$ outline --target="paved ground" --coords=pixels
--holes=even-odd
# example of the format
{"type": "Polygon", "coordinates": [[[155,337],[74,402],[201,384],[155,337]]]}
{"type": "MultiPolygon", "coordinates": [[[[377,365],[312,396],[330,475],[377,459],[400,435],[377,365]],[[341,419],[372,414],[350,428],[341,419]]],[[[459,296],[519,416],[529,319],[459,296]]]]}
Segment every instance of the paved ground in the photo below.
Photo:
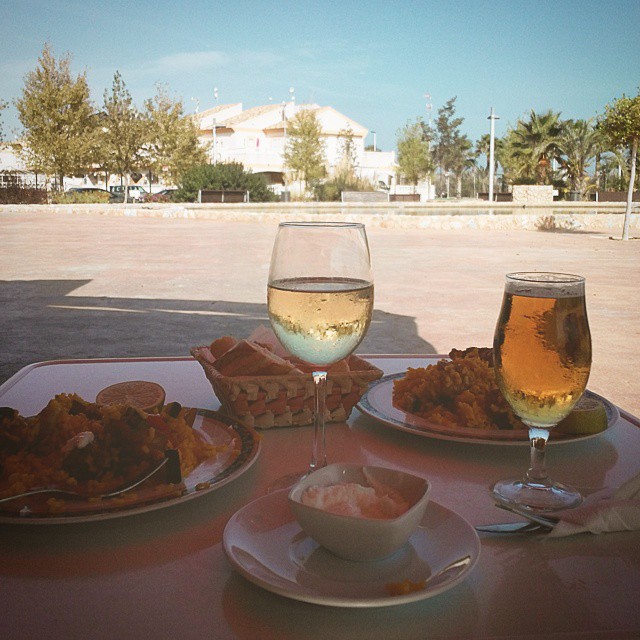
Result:
{"type": "MultiPolygon", "coordinates": [[[[53,214],[28,211],[20,214],[0,213],[0,383],[29,363],[57,358],[186,355],[191,347],[225,334],[246,335],[258,324],[268,324],[265,306],[265,289],[275,223],[267,223],[53,214]]],[[[611,240],[607,234],[472,230],[407,230],[372,228],[369,232],[376,282],[376,310],[372,328],[360,352],[446,353],[453,347],[490,345],[502,295],[504,273],[528,269],[576,272],[587,277],[588,304],[594,347],[594,363],[589,387],[640,416],[638,369],[640,361],[640,242],[611,240]]]]}

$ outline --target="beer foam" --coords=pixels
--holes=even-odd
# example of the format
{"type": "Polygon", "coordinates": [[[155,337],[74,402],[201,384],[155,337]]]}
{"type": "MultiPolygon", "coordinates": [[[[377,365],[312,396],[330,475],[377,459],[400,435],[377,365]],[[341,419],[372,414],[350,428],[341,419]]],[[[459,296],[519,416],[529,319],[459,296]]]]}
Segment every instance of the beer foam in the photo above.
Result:
{"type": "Polygon", "coordinates": [[[534,272],[508,274],[506,279],[505,292],[509,294],[529,297],[552,298],[564,298],[584,296],[585,286],[584,277],[569,274],[534,272]]]}

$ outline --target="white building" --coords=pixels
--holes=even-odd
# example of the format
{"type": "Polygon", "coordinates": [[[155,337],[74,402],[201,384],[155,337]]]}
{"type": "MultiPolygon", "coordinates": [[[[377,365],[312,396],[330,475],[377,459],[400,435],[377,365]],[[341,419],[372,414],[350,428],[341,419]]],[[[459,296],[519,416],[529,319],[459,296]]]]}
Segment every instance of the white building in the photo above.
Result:
{"type": "Polygon", "coordinates": [[[321,126],[321,136],[329,173],[334,169],[341,159],[341,138],[346,130],[351,131],[355,148],[357,172],[361,177],[369,180],[375,185],[381,182],[388,186],[395,184],[395,152],[365,151],[365,139],[369,131],[363,126],[332,108],[315,105],[298,105],[294,101],[281,104],[272,104],[243,109],[242,103],[222,105],[194,114],[194,118],[200,129],[200,140],[208,147],[212,163],[234,161],[241,162],[248,170],[265,175],[269,183],[276,185],[284,183],[283,154],[287,139],[287,124],[296,113],[303,109],[313,109],[321,126]]]}
{"type": "MultiPolygon", "coordinates": [[[[330,107],[321,107],[317,105],[299,105],[292,101],[284,104],[272,104],[244,109],[242,103],[221,105],[192,115],[200,130],[200,141],[208,148],[211,163],[235,161],[242,163],[246,169],[258,174],[263,174],[276,191],[284,184],[283,154],[287,138],[287,124],[296,113],[303,109],[314,109],[322,131],[322,137],[329,175],[342,158],[341,139],[347,129],[351,131],[355,148],[356,170],[360,177],[368,180],[376,187],[382,183],[393,190],[396,186],[396,165],[395,152],[365,151],[365,139],[369,132],[365,127],[330,107]]],[[[99,187],[108,189],[120,183],[120,176],[101,173],[90,173],[81,177],[65,177],[64,187],[99,187]]],[[[22,161],[9,145],[0,145],[0,171],[16,173],[23,175],[23,181],[33,184],[38,177],[26,171],[22,161]]],[[[143,170],[138,174],[130,175],[130,184],[142,186],[147,191],[156,192],[167,186],[153,180],[148,171],[143,170]]],[[[39,176],[41,184],[44,176],[39,176]]]]}
{"type": "Polygon", "coordinates": [[[36,186],[37,180],[37,176],[33,173],[27,170],[25,164],[9,143],[0,144],[0,187],[16,182],[24,186],[36,186]]]}

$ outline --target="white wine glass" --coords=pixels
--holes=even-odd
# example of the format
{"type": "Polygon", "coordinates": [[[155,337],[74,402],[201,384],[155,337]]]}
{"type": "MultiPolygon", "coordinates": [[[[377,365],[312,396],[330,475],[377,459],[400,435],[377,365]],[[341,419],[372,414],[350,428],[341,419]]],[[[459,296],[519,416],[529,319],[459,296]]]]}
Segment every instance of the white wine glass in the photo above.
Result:
{"type": "Polygon", "coordinates": [[[592,350],[585,298],[585,279],[580,276],[558,273],[523,272],[507,274],[502,305],[494,336],[494,360],[497,382],[507,402],[528,428],[531,447],[530,467],[523,478],[498,481],[493,488],[493,494],[499,501],[533,510],[551,511],[575,506],[582,501],[582,496],[574,489],[551,480],[546,473],[545,452],[550,430],[569,414],[584,392],[590,374],[592,350]]]}
{"type": "MultiPolygon", "coordinates": [[[[374,295],[369,248],[364,224],[341,222],[283,222],[279,226],[272,253],[267,294],[269,318],[277,338],[289,353],[312,366],[315,398],[314,405],[314,436],[308,473],[326,465],[325,402],[327,371],[329,366],[349,356],[362,341],[370,324],[374,295]]],[[[288,484],[306,474],[300,473],[288,484]]]]}

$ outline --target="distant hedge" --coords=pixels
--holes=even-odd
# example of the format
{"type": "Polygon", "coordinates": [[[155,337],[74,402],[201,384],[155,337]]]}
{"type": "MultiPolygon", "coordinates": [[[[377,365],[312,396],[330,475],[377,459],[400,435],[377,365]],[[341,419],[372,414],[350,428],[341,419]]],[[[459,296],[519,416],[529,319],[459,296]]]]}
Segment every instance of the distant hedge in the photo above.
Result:
{"type": "Polygon", "coordinates": [[[93,192],[82,193],[77,191],[76,192],[57,193],[53,194],[51,199],[53,204],[86,204],[109,203],[110,199],[109,193],[93,192]]]}
{"type": "Polygon", "coordinates": [[[33,187],[17,185],[14,184],[0,188],[0,204],[47,204],[47,194],[46,190],[33,187]]]}
{"type": "Polygon", "coordinates": [[[277,197],[269,188],[264,177],[245,170],[242,163],[232,162],[197,166],[185,172],[175,194],[175,200],[183,202],[197,202],[198,192],[205,189],[216,190],[237,190],[250,191],[250,202],[262,202],[277,201],[277,197]]]}

